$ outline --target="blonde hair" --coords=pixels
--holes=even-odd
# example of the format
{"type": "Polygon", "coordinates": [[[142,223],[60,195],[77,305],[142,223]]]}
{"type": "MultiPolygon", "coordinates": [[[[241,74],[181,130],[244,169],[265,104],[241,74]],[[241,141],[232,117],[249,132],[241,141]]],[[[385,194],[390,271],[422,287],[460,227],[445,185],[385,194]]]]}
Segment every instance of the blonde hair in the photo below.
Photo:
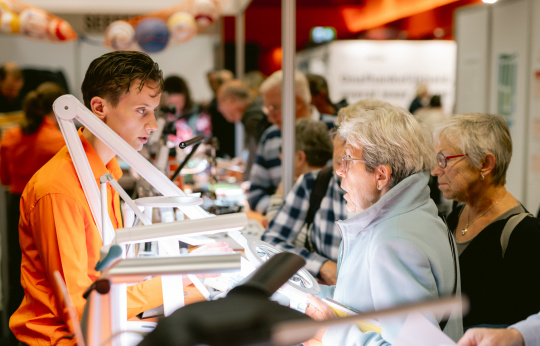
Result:
{"type": "Polygon", "coordinates": [[[470,113],[465,113],[453,117],[447,122],[441,126],[434,129],[434,140],[437,145],[443,140],[452,145],[453,148],[458,150],[464,154],[468,154],[469,159],[472,166],[480,169],[487,153],[491,153],[496,157],[495,166],[493,172],[493,183],[496,185],[504,185],[506,182],[506,174],[511,160],[512,152],[512,141],[509,128],[506,122],[502,116],[494,114],[470,113]]]}
{"type": "Polygon", "coordinates": [[[362,148],[362,157],[365,162],[366,170],[371,172],[380,165],[388,165],[391,170],[390,187],[394,186],[407,177],[421,171],[429,171],[434,167],[435,159],[431,136],[427,128],[419,124],[415,118],[406,110],[382,101],[374,100],[369,100],[364,107],[357,103],[347,107],[340,111],[341,121],[338,133],[350,145],[356,148],[362,148]]]}
{"type": "MultiPolygon", "coordinates": [[[[300,97],[304,101],[306,105],[309,105],[311,101],[311,95],[308,81],[306,77],[301,71],[295,70],[294,78],[295,92],[296,96],[300,97]]],[[[282,70],[280,70],[275,72],[267,78],[265,80],[261,85],[260,90],[261,94],[275,87],[282,88],[283,74],[282,70]]]]}

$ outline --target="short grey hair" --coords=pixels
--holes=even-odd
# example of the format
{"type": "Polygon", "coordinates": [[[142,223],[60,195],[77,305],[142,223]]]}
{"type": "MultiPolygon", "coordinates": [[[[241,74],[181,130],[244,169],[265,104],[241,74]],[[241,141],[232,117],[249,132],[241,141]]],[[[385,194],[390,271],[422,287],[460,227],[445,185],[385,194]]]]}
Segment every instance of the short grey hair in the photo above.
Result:
{"type": "Polygon", "coordinates": [[[464,154],[468,154],[469,159],[472,166],[480,169],[483,161],[487,153],[491,153],[496,157],[495,166],[493,172],[493,183],[496,185],[502,185],[506,184],[506,174],[511,160],[512,152],[512,141],[509,128],[506,122],[502,116],[494,114],[470,113],[465,113],[453,117],[443,125],[434,129],[434,140],[437,145],[444,140],[454,148],[464,154]]]}
{"type": "Polygon", "coordinates": [[[332,158],[333,152],[333,145],[329,135],[328,134],[328,127],[324,122],[307,118],[301,118],[296,121],[295,134],[295,149],[296,151],[300,150],[305,152],[307,161],[310,166],[320,167],[325,166],[328,161],[332,158]]]}
{"type": "Polygon", "coordinates": [[[356,103],[340,111],[342,121],[338,130],[340,137],[346,140],[348,145],[358,148],[362,148],[362,155],[367,171],[372,172],[380,165],[388,165],[391,170],[390,187],[394,186],[410,175],[423,171],[429,171],[435,166],[435,155],[431,135],[426,127],[422,126],[409,112],[402,108],[380,101],[370,100],[364,108],[356,103]]]}
{"type": "Polygon", "coordinates": [[[393,106],[389,103],[381,100],[375,99],[362,99],[346,107],[342,108],[338,111],[338,114],[335,122],[335,126],[339,127],[343,122],[347,120],[355,117],[359,114],[361,110],[365,110],[374,109],[378,107],[388,107],[392,108],[393,106]]]}
{"type": "MultiPolygon", "coordinates": [[[[295,92],[296,96],[300,97],[308,106],[311,102],[311,95],[308,81],[306,77],[301,71],[295,70],[294,78],[295,92]]],[[[261,85],[260,90],[261,94],[277,86],[281,89],[282,88],[283,74],[282,70],[280,70],[275,72],[267,78],[261,85]]]]}

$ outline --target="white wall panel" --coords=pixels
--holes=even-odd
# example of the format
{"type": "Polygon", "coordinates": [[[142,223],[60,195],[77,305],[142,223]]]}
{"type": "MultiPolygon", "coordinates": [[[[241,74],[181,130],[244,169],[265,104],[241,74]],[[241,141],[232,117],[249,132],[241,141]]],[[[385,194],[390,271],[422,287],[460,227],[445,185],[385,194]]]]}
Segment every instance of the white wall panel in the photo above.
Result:
{"type": "Polygon", "coordinates": [[[456,87],[456,96],[455,113],[459,114],[467,112],[486,112],[488,108],[489,63],[490,33],[489,29],[490,15],[490,6],[470,6],[459,9],[455,12],[454,27],[454,35],[457,45],[457,64],[456,87]]]}
{"type": "Polygon", "coordinates": [[[492,7],[492,47],[490,61],[491,68],[489,112],[502,115],[508,121],[513,141],[513,154],[507,177],[507,189],[519,200],[523,202],[525,197],[526,149],[526,129],[528,118],[528,94],[529,52],[528,48],[529,36],[529,18],[530,4],[528,0],[507,0],[492,7]]]}

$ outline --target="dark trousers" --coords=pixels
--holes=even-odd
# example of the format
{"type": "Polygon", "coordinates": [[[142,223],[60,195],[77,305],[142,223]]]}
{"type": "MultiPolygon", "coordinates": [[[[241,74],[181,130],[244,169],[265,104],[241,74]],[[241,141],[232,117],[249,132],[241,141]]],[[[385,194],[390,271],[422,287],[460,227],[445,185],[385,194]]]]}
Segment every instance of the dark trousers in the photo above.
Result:
{"type": "Polygon", "coordinates": [[[24,292],[20,282],[21,278],[21,251],[19,241],[19,237],[18,226],[20,213],[19,206],[21,195],[8,193],[7,214],[7,259],[9,275],[8,276],[9,283],[8,290],[8,301],[7,312],[10,317],[20,305],[24,296],[24,292]]]}

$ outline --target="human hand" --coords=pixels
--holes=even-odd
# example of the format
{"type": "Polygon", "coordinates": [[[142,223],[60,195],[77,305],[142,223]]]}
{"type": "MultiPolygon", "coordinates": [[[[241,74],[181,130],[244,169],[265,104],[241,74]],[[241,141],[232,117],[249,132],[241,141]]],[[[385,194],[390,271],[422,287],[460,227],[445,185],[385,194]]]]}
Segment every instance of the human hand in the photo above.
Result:
{"type": "Polygon", "coordinates": [[[267,216],[265,214],[263,217],[262,215],[261,221],[261,225],[262,223],[263,228],[267,229],[270,222],[267,216]]]}
{"type": "MultiPolygon", "coordinates": [[[[210,243],[202,245],[197,248],[190,251],[189,255],[213,254],[220,253],[234,253],[233,249],[228,247],[228,242],[213,242],[215,243],[210,243]]],[[[217,273],[213,274],[197,274],[196,277],[201,278],[219,277],[222,274],[217,273]]],[[[191,280],[190,280],[187,275],[183,277],[183,282],[184,286],[191,284],[191,280]]]]}
{"type": "Polygon", "coordinates": [[[283,194],[283,185],[281,180],[280,183],[279,183],[277,188],[274,194],[277,195],[282,196],[283,194]]]}
{"type": "Polygon", "coordinates": [[[325,262],[324,262],[319,271],[319,273],[320,277],[324,280],[327,285],[335,285],[337,280],[337,263],[330,260],[329,260],[325,262]]]}
{"type": "MultiPolygon", "coordinates": [[[[337,317],[336,313],[331,309],[328,305],[318,298],[308,293],[308,306],[306,310],[306,314],[313,319],[319,321],[337,317]]],[[[327,328],[323,327],[318,330],[313,339],[321,341],[327,328]]]]}
{"type": "Polygon", "coordinates": [[[495,346],[499,345],[504,346],[524,346],[524,341],[522,335],[518,330],[510,328],[511,329],[502,329],[480,328],[473,328],[468,330],[460,340],[459,339],[458,345],[465,346],[495,346]]]}

